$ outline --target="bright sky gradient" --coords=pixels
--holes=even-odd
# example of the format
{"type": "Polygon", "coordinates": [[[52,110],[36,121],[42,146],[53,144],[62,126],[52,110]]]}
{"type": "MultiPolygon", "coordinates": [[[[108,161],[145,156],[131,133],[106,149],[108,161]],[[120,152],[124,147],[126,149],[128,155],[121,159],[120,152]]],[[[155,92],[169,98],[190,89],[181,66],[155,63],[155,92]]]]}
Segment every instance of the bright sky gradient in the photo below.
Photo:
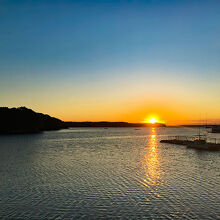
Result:
{"type": "Polygon", "coordinates": [[[13,0],[7,1],[1,0],[0,5],[0,106],[25,106],[39,112],[47,113],[66,121],[102,121],[117,121],[140,122],[144,120],[150,115],[154,115],[169,124],[193,122],[193,120],[205,119],[214,120],[220,119],[220,1],[208,0],[173,1],[169,0],[133,1],[91,1],[71,1],[59,0],[17,1],[13,0]]]}

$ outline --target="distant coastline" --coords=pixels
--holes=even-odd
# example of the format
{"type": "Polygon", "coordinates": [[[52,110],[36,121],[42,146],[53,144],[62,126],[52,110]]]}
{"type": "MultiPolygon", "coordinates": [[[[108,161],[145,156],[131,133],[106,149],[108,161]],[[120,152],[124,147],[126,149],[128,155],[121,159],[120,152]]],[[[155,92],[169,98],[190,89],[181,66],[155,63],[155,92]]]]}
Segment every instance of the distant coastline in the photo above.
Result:
{"type": "Polygon", "coordinates": [[[104,121],[98,122],[65,122],[59,119],[50,116],[46,114],[38,113],[32,110],[25,107],[12,108],[4,107],[0,107],[0,134],[14,134],[33,133],[37,133],[45,131],[53,130],[57,130],[72,127],[166,127],[166,125],[161,123],[150,124],[142,123],[113,122],[104,121]]]}
{"type": "Polygon", "coordinates": [[[148,123],[137,123],[119,122],[114,122],[102,121],[100,122],[65,122],[65,124],[69,127],[166,127],[166,125],[162,123],[156,123],[152,124],[148,123]]]}

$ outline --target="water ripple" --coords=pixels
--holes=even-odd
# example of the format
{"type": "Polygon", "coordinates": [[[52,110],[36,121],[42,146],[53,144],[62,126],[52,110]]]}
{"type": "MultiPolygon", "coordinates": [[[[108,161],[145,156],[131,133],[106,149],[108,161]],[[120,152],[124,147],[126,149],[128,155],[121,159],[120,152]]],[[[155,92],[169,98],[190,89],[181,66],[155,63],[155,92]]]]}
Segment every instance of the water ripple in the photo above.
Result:
{"type": "Polygon", "coordinates": [[[99,129],[74,129],[43,133],[38,135],[24,135],[0,136],[0,172],[1,176],[0,187],[0,219],[119,219],[220,219],[220,154],[211,152],[203,153],[180,146],[175,146],[158,143],[164,135],[180,134],[193,134],[194,131],[180,128],[153,129],[144,128],[137,130],[130,128],[123,128],[99,129]]]}

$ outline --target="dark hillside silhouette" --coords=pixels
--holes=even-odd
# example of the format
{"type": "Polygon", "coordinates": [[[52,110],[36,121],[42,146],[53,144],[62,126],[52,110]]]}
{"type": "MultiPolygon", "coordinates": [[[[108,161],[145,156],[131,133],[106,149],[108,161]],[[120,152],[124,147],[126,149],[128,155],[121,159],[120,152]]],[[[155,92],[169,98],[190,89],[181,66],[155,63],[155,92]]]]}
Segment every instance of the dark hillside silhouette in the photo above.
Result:
{"type": "Polygon", "coordinates": [[[40,113],[37,113],[32,110],[25,107],[13,108],[4,107],[0,107],[0,133],[2,134],[19,133],[34,133],[49,130],[56,130],[68,127],[64,124],[64,122],[56,118],[51,117],[48,115],[40,113]]]}

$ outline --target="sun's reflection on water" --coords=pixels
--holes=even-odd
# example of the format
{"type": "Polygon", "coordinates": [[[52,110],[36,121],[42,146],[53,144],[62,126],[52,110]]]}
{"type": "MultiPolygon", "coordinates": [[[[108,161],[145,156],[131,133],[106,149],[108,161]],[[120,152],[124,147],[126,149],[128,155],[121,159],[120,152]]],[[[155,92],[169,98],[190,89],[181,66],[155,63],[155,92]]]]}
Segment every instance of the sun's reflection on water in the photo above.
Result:
{"type": "Polygon", "coordinates": [[[154,185],[159,185],[163,184],[161,167],[160,160],[161,162],[160,155],[158,152],[158,148],[157,133],[155,128],[152,128],[151,131],[150,139],[148,145],[147,147],[146,145],[146,152],[142,162],[142,165],[145,171],[145,176],[144,183],[147,185],[145,186],[154,185]]]}

